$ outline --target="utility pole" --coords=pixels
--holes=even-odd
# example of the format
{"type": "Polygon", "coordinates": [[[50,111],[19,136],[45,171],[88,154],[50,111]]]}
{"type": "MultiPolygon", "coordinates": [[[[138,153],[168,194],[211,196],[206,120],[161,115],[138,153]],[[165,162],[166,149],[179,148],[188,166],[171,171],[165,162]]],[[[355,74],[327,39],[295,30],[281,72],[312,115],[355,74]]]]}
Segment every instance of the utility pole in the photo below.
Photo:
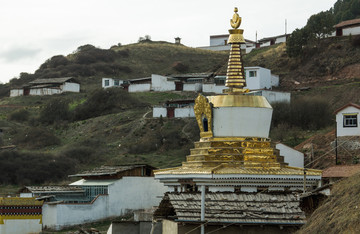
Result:
{"type": "Polygon", "coordinates": [[[205,185],[202,185],[201,188],[201,223],[202,221],[201,228],[201,234],[205,234],[205,224],[204,226],[205,218],[205,185]]]}

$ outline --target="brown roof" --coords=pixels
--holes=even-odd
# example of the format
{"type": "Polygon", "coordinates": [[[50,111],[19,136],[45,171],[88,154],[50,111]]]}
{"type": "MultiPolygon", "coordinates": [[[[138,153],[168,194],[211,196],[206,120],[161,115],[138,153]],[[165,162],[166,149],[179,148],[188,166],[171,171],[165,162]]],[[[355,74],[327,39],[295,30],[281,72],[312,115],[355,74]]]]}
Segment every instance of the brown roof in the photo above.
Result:
{"type": "MultiPolygon", "coordinates": [[[[239,193],[215,193],[207,192],[205,199],[205,219],[210,223],[259,224],[286,225],[303,225],[305,222],[305,214],[300,208],[299,199],[293,194],[239,193]]],[[[154,216],[158,218],[168,218],[175,217],[180,222],[197,222],[200,220],[201,204],[201,193],[166,193],[157,210],[155,211],[154,216]]]]}
{"type": "Polygon", "coordinates": [[[360,24],[360,18],[358,19],[354,19],[340,22],[340,23],[333,26],[336,28],[341,28],[351,26],[360,24]]]}
{"type": "Polygon", "coordinates": [[[123,172],[134,169],[134,168],[145,167],[152,169],[156,169],[154,167],[144,164],[140,164],[142,165],[130,165],[110,166],[102,166],[97,168],[91,169],[93,170],[84,171],[78,174],[73,175],[69,175],[69,177],[73,177],[90,176],[108,176],[115,175],[121,172],[123,172]]]}
{"type": "Polygon", "coordinates": [[[360,105],[358,105],[354,103],[348,103],[348,104],[341,107],[334,111],[334,114],[336,114],[342,110],[350,106],[352,106],[358,109],[360,109],[360,105]]]}
{"type": "Polygon", "coordinates": [[[64,78],[55,78],[41,79],[37,79],[33,81],[29,82],[29,84],[61,84],[68,81],[73,81],[71,82],[78,83],[71,77],[66,77],[64,78]]]}
{"type": "Polygon", "coordinates": [[[360,172],[360,165],[338,165],[340,166],[335,166],[327,168],[328,169],[323,170],[322,177],[325,178],[338,178],[349,177],[355,174],[360,172]]]}

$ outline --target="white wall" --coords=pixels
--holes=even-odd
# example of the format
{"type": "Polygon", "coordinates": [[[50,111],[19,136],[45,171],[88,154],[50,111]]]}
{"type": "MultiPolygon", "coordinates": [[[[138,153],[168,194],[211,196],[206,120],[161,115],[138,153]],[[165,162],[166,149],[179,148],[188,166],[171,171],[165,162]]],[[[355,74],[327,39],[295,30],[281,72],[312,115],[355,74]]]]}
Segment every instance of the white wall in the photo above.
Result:
{"type": "Polygon", "coordinates": [[[337,136],[359,136],[360,134],[360,114],[359,116],[360,110],[352,106],[350,106],[340,111],[336,114],[337,136]],[[358,118],[357,120],[358,122],[357,127],[343,127],[343,122],[344,114],[357,114],[358,118]]]}
{"type": "Polygon", "coordinates": [[[279,37],[275,39],[275,44],[286,42],[286,36],[281,36],[283,37],[279,37]]]}
{"type": "Polygon", "coordinates": [[[261,137],[268,138],[271,120],[272,112],[272,108],[265,108],[243,107],[220,107],[218,108],[213,108],[213,131],[214,137],[261,137]]]}
{"type": "Polygon", "coordinates": [[[287,92],[279,92],[266,90],[262,90],[261,92],[263,97],[264,96],[267,99],[270,104],[278,102],[285,102],[290,103],[291,98],[291,94],[287,92]]]}
{"type": "Polygon", "coordinates": [[[64,204],[50,205],[45,203],[43,206],[43,227],[47,226],[48,228],[52,228],[58,230],[64,227],[74,225],[91,222],[111,216],[108,214],[109,204],[109,196],[105,195],[99,195],[93,203],[89,203],[81,204],[82,203],[74,204],[64,204]]]}
{"type": "Polygon", "coordinates": [[[149,83],[146,83],[142,84],[130,84],[128,88],[128,92],[143,92],[150,91],[151,84],[149,83]]]}
{"type": "Polygon", "coordinates": [[[223,35],[225,36],[217,37],[210,37],[210,46],[214,46],[225,45],[225,40],[228,41],[229,35],[223,35]]]}
{"type": "Polygon", "coordinates": [[[290,165],[288,166],[304,168],[304,154],[292,148],[281,143],[277,143],[279,144],[276,144],[276,149],[280,150],[280,155],[283,156],[284,156],[284,161],[290,165]]]}
{"type": "MultiPolygon", "coordinates": [[[[102,78],[102,88],[107,88],[114,87],[115,85],[115,81],[116,80],[112,78],[102,78]],[[107,86],[105,86],[105,80],[109,80],[109,85],[107,86]]],[[[121,85],[121,83],[122,85],[124,81],[122,80],[116,79],[117,80],[119,80],[119,85],[117,85],[116,86],[117,87],[121,85]]]]}
{"type": "Polygon", "coordinates": [[[60,87],[63,93],[64,92],[80,92],[80,84],[76,83],[65,82],[61,87],[60,85],[60,87]]]}
{"type": "Polygon", "coordinates": [[[195,87],[195,83],[184,83],[183,86],[183,91],[196,91],[195,87]]]}
{"type": "Polygon", "coordinates": [[[114,86],[114,79],[110,78],[102,78],[102,88],[109,88],[114,86]],[[109,85],[107,86],[105,86],[105,80],[108,80],[109,81],[109,85]]]}
{"type": "Polygon", "coordinates": [[[168,82],[167,77],[159,75],[153,74],[152,73],[151,80],[151,90],[156,91],[171,91],[175,90],[175,82],[173,81],[169,81],[168,82]]]}
{"type": "Polygon", "coordinates": [[[225,89],[227,89],[229,88],[224,85],[217,85],[213,83],[204,83],[202,89],[204,93],[215,93],[219,94],[223,93],[224,88],[225,89]]]}
{"type": "Polygon", "coordinates": [[[43,206],[43,226],[45,226],[56,229],[60,229],[64,227],[83,223],[90,222],[109,217],[118,216],[124,214],[127,210],[144,209],[150,208],[159,204],[162,196],[167,191],[167,187],[152,177],[123,177],[123,178],[110,185],[108,189],[108,195],[100,195],[92,203],[64,204],[50,205],[45,203],[43,206]]]}
{"type": "Polygon", "coordinates": [[[274,87],[278,87],[279,85],[279,77],[280,76],[271,74],[271,86],[274,87]]]}
{"type": "Polygon", "coordinates": [[[21,96],[23,96],[23,89],[11,89],[10,92],[10,97],[21,96]]]}
{"type": "Polygon", "coordinates": [[[40,233],[42,230],[42,226],[40,222],[40,219],[4,219],[4,224],[0,224],[0,233],[3,234],[29,234],[40,233]]]}
{"type": "Polygon", "coordinates": [[[176,108],[175,107],[174,113],[175,111],[174,115],[177,119],[178,118],[195,117],[194,109],[193,106],[186,106],[188,107],[176,108]]]}
{"type": "Polygon", "coordinates": [[[183,91],[188,91],[201,92],[202,90],[202,83],[184,83],[183,86],[183,91]]]}
{"type": "Polygon", "coordinates": [[[61,90],[58,88],[30,88],[30,92],[29,95],[41,95],[39,96],[46,95],[50,95],[57,94],[61,93],[61,90]]]}
{"type": "Polygon", "coordinates": [[[131,210],[138,209],[145,209],[150,208],[159,204],[163,195],[167,190],[167,187],[162,183],[152,177],[123,177],[122,179],[113,184],[109,186],[109,200],[110,204],[109,209],[109,214],[111,216],[124,214],[126,210],[131,209],[131,210]]]}
{"type": "Polygon", "coordinates": [[[167,109],[164,107],[153,107],[153,118],[157,118],[161,116],[163,117],[167,117],[167,109]]]}
{"type": "Polygon", "coordinates": [[[356,35],[360,34],[360,26],[355,26],[357,27],[353,27],[345,28],[343,30],[343,36],[349,36],[350,34],[352,35],[356,35]]]}

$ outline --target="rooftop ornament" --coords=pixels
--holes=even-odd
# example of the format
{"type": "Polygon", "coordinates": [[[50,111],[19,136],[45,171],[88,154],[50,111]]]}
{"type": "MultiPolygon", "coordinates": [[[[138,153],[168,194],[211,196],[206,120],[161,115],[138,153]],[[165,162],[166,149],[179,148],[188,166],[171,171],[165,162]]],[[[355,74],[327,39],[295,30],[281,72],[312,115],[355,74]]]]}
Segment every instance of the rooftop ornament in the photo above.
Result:
{"type": "Polygon", "coordinates": [[[228,41],[229,44],[231,44],[231,48],[228,63],[227,75],[226,80],[226,87],[230,88],[226,91],[230,94],[239,93],[245,93],[249,91],[248,89],[243,89],[246,85],[246,83],[242,58],[241,51],[241,44],[244,44],[245,42],[243,35],[243,29],[238,29],[241,24],[241,17],[237,14],[238,10],[235,6],[233,18],[230,20],[230,24],[233,29],[229,30],[230,35],[228,41]]]}

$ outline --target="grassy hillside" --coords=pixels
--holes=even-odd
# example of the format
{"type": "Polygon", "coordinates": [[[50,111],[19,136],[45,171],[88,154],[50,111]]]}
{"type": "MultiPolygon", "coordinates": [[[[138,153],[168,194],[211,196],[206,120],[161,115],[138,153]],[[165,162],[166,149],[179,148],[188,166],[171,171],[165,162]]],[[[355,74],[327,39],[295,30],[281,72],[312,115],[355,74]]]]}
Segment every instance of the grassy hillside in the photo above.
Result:
{"type": "Polygon", "coordinates": [[[9,84],[0,85],[0,96],[8,96],[9,88],[19,86],[37,78],[73,77],[80,81],[82,92],[88,92],[101,86],[101,77],[110,77],[124,79],[148,77],[152,74],[158,74],[162,75],[199,72],[215,72],[228,60],[228,53],[197,49],[165,42],[159,42],[146,41],[139,43],[120,46],[114,46],[107,50],[97,48],[91,45],[80,46],[73,54],[65,55],[56,55],[44,62],[34,74],[22,73],[19,79],[12,79],[9,84]]]}
{"type": "Polygon", "coordinates": [[[331,196],[309,217],[306,225],[297,233],[301,234],[310,233],[316,233],[320,234],[331,233],[360,233],[360,226],[359,224],[360,214],[359,210],[360,206],[358,199],[355,199],[359,196],[360,190],[360,173],[338,183],[334,184],[331,196]]]}

